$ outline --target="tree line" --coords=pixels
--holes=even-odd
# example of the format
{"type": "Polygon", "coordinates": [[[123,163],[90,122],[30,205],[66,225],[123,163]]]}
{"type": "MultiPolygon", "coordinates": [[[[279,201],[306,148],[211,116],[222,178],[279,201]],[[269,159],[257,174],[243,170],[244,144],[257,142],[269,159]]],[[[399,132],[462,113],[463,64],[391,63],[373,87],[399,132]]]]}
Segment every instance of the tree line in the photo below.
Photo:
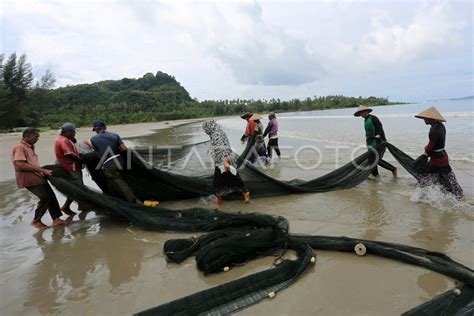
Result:
{"type": "Polygon", "coordinates": [[[4,131],[21,126],[39,126],[55,128],[67,121],[73,122],[79,126],[88,126],[95,120],[100,118],[111,124],[119,124],[206,117],[236,115],[246,112],[270,112],[302,111],[354,107],[363,104],[369,106],[394,104],[386,98],[374,97],[349,97],[338,95],[286,100],[275,99],[265,100],[244,99],[224,100],[208,100],[200,101],[192,98],[187,91],[174,77],[160,71],[155,74],[149,73],[140,78],[134,79],[108,80],[90,84],[83,84],[54,88],[56,80],[54,75],[49,69],[35,84],[31,66],[25,54],[18,57],[14,52],[5,60],[4,55],[0,55],[0,130],[4,131]]]}

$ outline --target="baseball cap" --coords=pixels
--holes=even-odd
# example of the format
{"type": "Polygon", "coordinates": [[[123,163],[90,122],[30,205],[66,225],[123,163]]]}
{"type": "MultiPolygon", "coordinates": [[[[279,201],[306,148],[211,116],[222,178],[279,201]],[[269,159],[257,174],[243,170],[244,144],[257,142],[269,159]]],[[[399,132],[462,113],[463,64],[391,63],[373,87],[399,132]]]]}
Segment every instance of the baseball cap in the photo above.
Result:
{"type": "Polygon", "coordinates": [[[93,130],[94,132],[96,128],[101,127],[106,127],[106,123],[102,120],[96,120],[93,125],[93,130]]]}
{"type": "Polygon", "coordinates": [[[61,132],[73,131],[77,131],[77,129],[73,123],[67,122],[68,123],[64,123],[61,127],[61,132]]]}

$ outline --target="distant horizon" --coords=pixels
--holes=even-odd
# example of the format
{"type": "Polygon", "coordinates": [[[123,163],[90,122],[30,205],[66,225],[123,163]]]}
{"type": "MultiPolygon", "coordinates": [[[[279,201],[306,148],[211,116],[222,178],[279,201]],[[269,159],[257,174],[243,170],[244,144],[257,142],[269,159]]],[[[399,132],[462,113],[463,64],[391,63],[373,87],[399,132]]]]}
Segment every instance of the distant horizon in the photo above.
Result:
{"type": "MultiPolygon", "coordinates": [[[[392,99],[388,96],[377,95],[375,94],[368,95],[343,95],[349,97],[358,97],[360,96],[364,98],[372,96],[377,97],[387,97],[391,101],[395,102],[414,103],[427,102],[434,101],[455,100],[470,99],[474,99],[474,95],[461,96],[457,97],[450,97],[439,99],[430,99],[414,101],[410,100],[398,100],[392,99]]],[[[102,81],[118,81],[124,79],[136,79],[138,78],[123,77],[119,79],[106,79],[98,81],[92,82],[87,82],[75,84],[71,84],[64,86],[59,86],[52,88],[55,89],[64,88],[77,85],[86,84],[95,84],[102,81]]],[[[288,99],[278,98],[282,101],[294,99],[298,99],[302,100],[303,99],[316,97],[333,95],[332,93],[327,95],[318,95],[298,97],[288,99]]],[[[232,98],[228,98],[223,100],[247,99],[252,99],[259,100],[256,98],[239,98],[236,97],[232,98]]],[[[269,98],[259,98],[262,100],[278,99],[275,97],[271,97],[269,98]]],[[[211,100],[220,100],[218,99],[201,99],[197,98],[199,102],[200,101],[211,100]]],[[[168,73],[168,75],[173,76],[179,82],[179,78],[177,78],[171,74],[168,73]]],[[[189,95],[193,98],[196,98],[191,94],[189,95]]],[[[187,90],[188,90],[186,86],[182,86],[187,90]]]]}

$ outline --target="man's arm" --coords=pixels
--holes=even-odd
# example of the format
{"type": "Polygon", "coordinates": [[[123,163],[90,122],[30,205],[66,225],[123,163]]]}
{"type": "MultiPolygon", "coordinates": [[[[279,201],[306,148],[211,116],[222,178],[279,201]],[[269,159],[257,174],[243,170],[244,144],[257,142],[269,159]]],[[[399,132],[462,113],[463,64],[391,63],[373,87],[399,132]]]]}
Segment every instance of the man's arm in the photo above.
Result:
{"type": "Polygon", "coordinates": [[[270,120],[263,134],[264,139],[265,138],[271,130],[273,125],[273,121],[271,120],[270,120]]]}
{"type": "Polygon", "coordinates": [[[119,145],[119,149],[121,152],[125,152],[127,149],[126,145],[124,143],[121,138],[118,134],[116,134],[117,138],[117,141],[119,145]]]}
{"type": "Polygon", "coordinates": [[[63,139],[65,140],[60,143],[60,148],[64,155],[65,156],[66,156],[72,160],[80,162],[82,162],[82,158],[75,153],[74,150],[74,143],[70,140],[63,139]]]}
{"type": "Polygon", "coordinates": [[[25,161],[14,161],[15,170],[26,172],[30,172],[39,173],[49,176],[53,175],[51,170],[35,166],[25,161]]]}
{"type": "Polygon", "coordinates": [[[64,155],[73,160],[80,162],[84,161],[83,160],[81,157],[72,152],[68,153],[65,153],[64,155]]]}
{"type": "Polygon", "coordinates": [[[372,116],[372,122],[374,126],[375,132],[375,138],[379,138],[385,141],[386,140],[382,124],[380,120],[377,117],[373,116],[372,116]]]}

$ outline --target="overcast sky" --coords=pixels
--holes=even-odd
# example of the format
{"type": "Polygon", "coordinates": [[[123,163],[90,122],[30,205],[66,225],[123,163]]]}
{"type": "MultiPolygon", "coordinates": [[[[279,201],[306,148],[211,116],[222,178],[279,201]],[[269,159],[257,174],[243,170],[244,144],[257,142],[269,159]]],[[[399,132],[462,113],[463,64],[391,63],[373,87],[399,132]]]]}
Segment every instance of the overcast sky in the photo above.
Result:
{"type": "Polygon", "coordinates": [[[211,1],[97,0],[65,1],[0,0],[1,52],[8,55],[14,52],[27,54],[38,78],[49,68],[56,76],[58,86],[95,82],[102,80],[140,77],[149,72],[162,71],[174,76],[197,99],[241,98],[301,98],[332,94],[342,94],[352,96],[388,96],[391,100],[417,101],[473,95],[473,1],[273,1],[211,1]]]}

